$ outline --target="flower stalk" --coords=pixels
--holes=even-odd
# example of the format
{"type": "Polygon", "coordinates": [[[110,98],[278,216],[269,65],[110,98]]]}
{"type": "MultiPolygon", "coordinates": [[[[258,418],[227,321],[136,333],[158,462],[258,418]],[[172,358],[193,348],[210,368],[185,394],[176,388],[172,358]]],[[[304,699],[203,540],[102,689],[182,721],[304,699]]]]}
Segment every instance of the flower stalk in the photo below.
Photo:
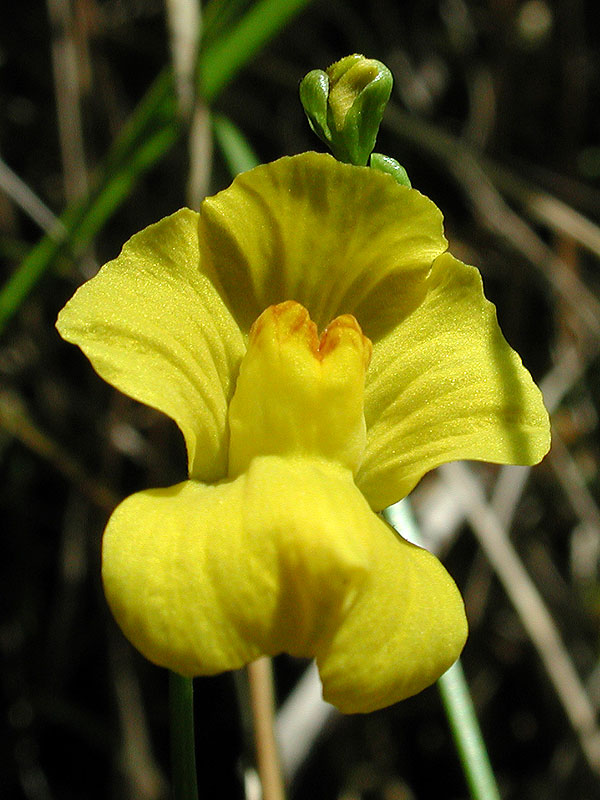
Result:
{"type": "Polygon", "coordinates": [[[500,800],[500,795],[476,715],[472,699],[470,695],[460,659],[438,680],[438,687],[467,784],[473,800],[500,800]]]}
{"type": "MultiPolygon", "coordinates": [[[[448,722],[472,800],[501,800],[499,791],[461,663],[459,658],[438,680],[438,687],[448,722]]],[[[422,538],[420,530],[411,508],[409,500],[405,499],[384,510],[384,517],[395,529],[416,545],[422,546],[422,538]]]]}
{"type": "Polygon", "coordinates": [[[195,750],[194,715],[193,704],[193,684],[192,680],[169,670],[169,694],[170,728],[173,792],[173,800],[198,800],[198,795],[195,750]]]}
{"type": "Polygon", "coordinates": [[[275,704],[272,665],[271,658],[263,657],[247,665],[247,670],[250,693],[250,702],[252,714],[257,765],[262,788],[262,800],[285,800],[285,792],[277,743],[274,730],[275,704]]]}

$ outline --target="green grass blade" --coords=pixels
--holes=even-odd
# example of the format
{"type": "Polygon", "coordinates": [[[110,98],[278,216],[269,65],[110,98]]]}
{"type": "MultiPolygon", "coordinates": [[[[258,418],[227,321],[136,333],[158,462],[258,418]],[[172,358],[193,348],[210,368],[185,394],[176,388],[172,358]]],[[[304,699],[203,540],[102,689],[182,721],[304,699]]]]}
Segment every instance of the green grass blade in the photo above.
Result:
{"type": "MultiPolygon", "coordinates": [[[[500,800],[500,795],[465,677],[459,659],[438,681],[438,686],[462,767],[466,782],[473,800],[500,800]]],[[[421,545],[422,538],[416,521],[412,513],[408,499],[405,499],[384,511],[384,517],[398,532],[415,544],[421,545]]]]}
{"type": "Polygon", "coordinates": [[[259,164],[259,160],[244,135],[231,120],[221,115],[215,114],[212,118],[213,131],[216,142],[222,153],[230,173],[234,176],[253,168],[259,164]]]}
{"type": "Polygon", "coordinates": [[[0,292],[0,331],[18,310],[28,295],[55,260],[67,246],[71,255],[76,256],[88,245],[94,236],[124,201],[138,178],[169,149],[177,137],[177,127],[172,125],[159,131],[147,139],[134,151],[126,169],[115,170],[108,180],[102,182],[99,193],[90,195],[82,202],[69,208],[61,219],[67,232],[62,236],[45,237],[31,250],[0,292]]]}
{"type": "Polygon", "coordinates": [[[138,147],[140,142],[151,132],[155,132],[159,129],[169,127],[174,123],[176,115],[176,105],[173,76],[169,68],[165,68],[155,79],[123,127],[118,136],[112,144],[103,166],[103,174],[105,178],[121,169],[138,147]]]}
{"type": "Polygon", "coordinates": [[[255,54],[286,25],[289,20],[309,4],[310,0],[258,0],[252,8],[246,13],[237,26],[201,53],[199,63],[199,87],[201,95],[208,101],[212,101],[220,91],[255,54]]]}
{"type": "Polygon", "coordinates": [[[198,788],[196,767],[193,689],[193,680],[169,671],[169,695],[172,769],[173,781],[173,800],[198,800],[198,788]]]}
{"type": "MultiPolygon", "coordinates": [[[[59,255],[67,249],[73,254],[81,252],[123,202],[141,175],[160,160],[178,138],[181,129],[177,118],[172,76],[169,70],[164,70],[154,82],[111,147],[98,180],[97,188],[81,201],[68,207],[60,219],[67,231],[63,237],[52,239],[47,236],[32,249],[0,291],[0,333],[59,255]]],[[[284,27],[311,0],[259,0],[242,18],[233,30],[216,39],[201,53],[199,63],[199,81],[205,100],[212,101],[253,55],[284,27]]]]}
{"type": "Polygon", "coordinates": [[[210,0],[206,4],[203,10],[203,31],[202,38],[205,46],[209,46],[211,42],[220,37],[225,29],[233,27],[244,12],[251,4],[251,0],[210,0]]]}

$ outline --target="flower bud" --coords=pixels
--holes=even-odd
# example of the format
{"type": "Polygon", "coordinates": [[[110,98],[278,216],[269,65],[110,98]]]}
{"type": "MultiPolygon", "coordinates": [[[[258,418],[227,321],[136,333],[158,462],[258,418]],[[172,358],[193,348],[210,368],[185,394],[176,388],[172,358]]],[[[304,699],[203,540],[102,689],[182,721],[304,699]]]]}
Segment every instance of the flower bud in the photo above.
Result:
{"type": "Polygon", "coordinates": [[[300,85],[300,97],[312,129],[330,148],[338,160],[357,165],[365,166],[373,148],[384,111],[390,96],[393,82],[391,73],[381,62],[356,54],[346,57],[330,66],[326,72],[314,70],[307,74],[300,85]]]}

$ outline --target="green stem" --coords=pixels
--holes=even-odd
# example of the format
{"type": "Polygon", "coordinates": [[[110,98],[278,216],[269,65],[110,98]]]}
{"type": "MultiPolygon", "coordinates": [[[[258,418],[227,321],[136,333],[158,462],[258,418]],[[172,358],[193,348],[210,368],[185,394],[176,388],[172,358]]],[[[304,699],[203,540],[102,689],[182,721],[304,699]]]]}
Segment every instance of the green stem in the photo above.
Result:
{"type": "MultiPolygon", "coordinates": [[[[438,681],[438,686],[470,794],[473,800],[500,800],[500,795],[479,724],[459,659],[438,681]]],[[[415,544],[422,546],[422,537],[408,500],[405,499],[384,511],[384,517],[395,529],[415,544]]]]}
{"type": "Polygon", "coordinates": [[[500,800],[500,795],[479,726],[460,660],[459,659],[438,681],[438,687],[470,792],[473,800],[500,800]]]}
{"type": "Polygon", "coordinates": [[[198,800],[195,748],[193,698],[193,684],[192,679],[183,677],[173,672],[169,672],[169,688],[170,722],[173,794],[174,800],[198,800]]]}

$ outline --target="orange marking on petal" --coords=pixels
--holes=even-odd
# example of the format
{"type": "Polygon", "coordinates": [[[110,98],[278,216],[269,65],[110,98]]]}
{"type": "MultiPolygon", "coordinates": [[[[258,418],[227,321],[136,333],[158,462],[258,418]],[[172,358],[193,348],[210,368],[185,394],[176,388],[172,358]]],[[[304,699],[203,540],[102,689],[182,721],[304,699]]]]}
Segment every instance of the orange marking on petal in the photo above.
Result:
{"type": "Polygon", "coordinates": [[[372,352],[372,343],[363,333],[359,324],[355,317],[349,314],[344,314],[333,320],[327,327],[321,336],[319,346],[320,358],[325,357],[342,343],[347,343],[352,342],[357,350],[362,351],[365,370],[367,368],[371,358],[372,352]]]}
{"type": "Polygon", "coordinates": [[[304,341],[308,349],[320,362],[342,344],[352,343],[356,349],[362,353],[364,368],[368,367],[372,352],[372,342],[364,335],[356,318],[350,314],[341,315],[332,321],[319,337],[316,325],[311,319],[306,308],[296,301],[290,300],[267,307],[251,326],[249,341],[257,345],[266,330],[272,330],[281,344],[292,338],[304,341]]]}
{"type": "Polygon", "coordinates": [[[317,356],[319,345],[319,339],[316,325],[310,318],[309,313],[304,306],[294,300],[290,300],[267,307],[252,325],[250,329],[250,341],[254,343],[258,342],[266,328],[275,330],[278,340],[282,343],[291,338],[299,338],[302,334],[309,350],[317,356]]]}

